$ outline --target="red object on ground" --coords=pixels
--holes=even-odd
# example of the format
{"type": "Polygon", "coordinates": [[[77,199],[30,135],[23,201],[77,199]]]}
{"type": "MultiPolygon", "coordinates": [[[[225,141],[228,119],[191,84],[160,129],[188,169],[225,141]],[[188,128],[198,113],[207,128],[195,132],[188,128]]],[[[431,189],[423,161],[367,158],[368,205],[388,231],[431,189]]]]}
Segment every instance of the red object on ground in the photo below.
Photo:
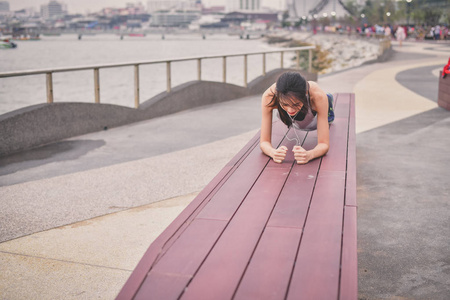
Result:
{"type": "Polygon", "coordinates": [[[448,63],[446,66],[444,66],[442,73],[442,77],[445,78],[447,74],[450,74],[450,57],[448,63]]]}

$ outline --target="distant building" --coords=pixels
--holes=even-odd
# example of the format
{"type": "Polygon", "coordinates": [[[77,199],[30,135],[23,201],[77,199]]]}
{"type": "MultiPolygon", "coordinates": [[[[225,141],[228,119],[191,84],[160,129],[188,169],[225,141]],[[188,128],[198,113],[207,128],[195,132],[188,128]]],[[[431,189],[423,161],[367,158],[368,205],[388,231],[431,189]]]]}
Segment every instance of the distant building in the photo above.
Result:
{"type": "Polygon", "coordinates": [[[147,12],[151,14],[158,11],[165,10],[167,10],[178,9],[176,10],[193,9],[199,6],[199,0],[148,0],[147,5],[147,12]]]}
{"type": "Polygon", "coordinates": [[[248,12],[231,12],[227,14],[222,18],[222,22],[225,22],[231,24],[237,25],[241,25],[242,22],[249,22],[253,23],[258,22],[263,22],[267,23],[272,22],[277,22],[278,20],[278,14],[276,13],[268,13],[248,12]]]}
{"type": "Polygon", "coordinates": [[[187,10],[183,11],[179,10],[174,10],[170,11],[157,11],[152,14],[151,23],[152,26],[175,27],[186,27],[193,21],[200,17],[200,11],[191,11],[187,10]]]}
{"type": "Polygon", "coordinates": [[[239,11],[260,11],[261,7],[260,2],[260,0],[227,0],[226,6],[228,12],[239,11]]]}
{"type": "Polygon", "coordinates": [[[9,2],[7,1],[0,1],[0,12],[9,12],[10,8],[9,2]]]}
{"type": "Polygon", "coordinates": [[[54,19],[65,15],[65,10],[62,4],[56,1],[51,1],[47,4],[41,6],[41,17],[48,20],[49,19],[54,19]]]}

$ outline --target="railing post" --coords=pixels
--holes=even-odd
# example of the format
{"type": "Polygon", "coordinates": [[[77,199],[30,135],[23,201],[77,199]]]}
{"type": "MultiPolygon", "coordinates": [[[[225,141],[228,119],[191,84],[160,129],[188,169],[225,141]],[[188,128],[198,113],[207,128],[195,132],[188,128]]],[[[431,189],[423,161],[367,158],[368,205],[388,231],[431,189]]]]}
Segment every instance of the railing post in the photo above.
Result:
{"type": "Polygon", "coordinates": [[[168,61],[166,63],[167,75],[167,79],[166,77],[167,83],[167,92],[170,93],[171,91],[171,63],[172,62],[168,61]]]}
{"type": "Polygon", "coordinates": [[[312,49],[309,49],[308,52],[308,61],[309,59],[308,66],[308,72],[310,72],[311,74],[312,70],[312,49]]]}
{"type": "Polygon", "coordinates": [[[140,92],[139,74],[139,65],[137,64],[135,65],[134,66],[134,78],[135,88],[134,92],[135,96],[135,108],[138,108],[140,103],[139,104],[140,100],[139,96],[140,92]]]}
{"type": "Polygon", "coordinates": [[[201,81],[201,59],[200,57],[197,61],[197,65],[198,77],[198,81],[201,81]]]}
{"type": "Polygon", "coordinates": [[[248,86],[247,79],[247,55],[244,55],[244,87],[247,87],[248,86]]]}
{"type": "Polygon", "coordinates": [[[296,64],[297,69],[299,70],[300,68],[300,51],[297,51],[296,64]]]}
{"type": "Polygon", "coordinates": [[[48,73],[46,73],[46,77],[47,95],[47,103],[53,103],[53,90],[52,73],[50,72],[48,73]]]}
{"type": "Polygon", "coordinates": [[[284,53],[285,52],[281,51],[281,63],[280,66],[282,70],[284,67],[284,53]]]}
{"type": "Polygon", "coordinates": [[[267,75],[266,74],[266,53],[263,53],[263,58],[262,56],[263,62],[262,60],[263,66],[263,76],[267,75]]]}
{"type": "Polygon", "coordinates": [[[100,91],[99,72],[99,68],[94,68],[94,85],[95,99],[95,103],[100,103],[100,91]]]}
{"type": "Polygon", "coordinates": [[[223,56],[223,82],[226,83],[226,56],[223,56]]]}

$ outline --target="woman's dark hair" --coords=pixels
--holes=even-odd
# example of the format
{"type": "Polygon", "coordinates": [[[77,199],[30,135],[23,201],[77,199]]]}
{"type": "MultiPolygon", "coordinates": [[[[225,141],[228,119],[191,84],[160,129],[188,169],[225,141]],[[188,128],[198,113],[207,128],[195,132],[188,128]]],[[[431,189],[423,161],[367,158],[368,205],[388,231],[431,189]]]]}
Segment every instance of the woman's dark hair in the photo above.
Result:
{"type": "Polygon", "coordinates": [[[286,72],[281,75],[278,79],[276,83],[276,90],[272,99],[268,106],[272,107],[277,109],[279,113],[281,121],[289,127],[293,124],[291,119],[284,109],[282,108],[280,103],[286,104],[292,106],[298,106],[300,101],[303,105],[299,113],[299,118],[304,117],[309,109],[309,102],[306,95],[307,93],[307,83],[304,77],[300,74],[296,72],[286,72]]]}

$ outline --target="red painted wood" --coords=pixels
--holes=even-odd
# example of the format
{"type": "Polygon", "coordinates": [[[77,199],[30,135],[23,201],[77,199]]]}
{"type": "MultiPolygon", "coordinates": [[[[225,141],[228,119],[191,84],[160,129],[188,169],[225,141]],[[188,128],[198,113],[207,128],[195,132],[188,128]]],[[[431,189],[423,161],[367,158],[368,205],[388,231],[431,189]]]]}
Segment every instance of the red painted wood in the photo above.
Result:
{"type": "MultiPolygon", "coordinates": [[[[263,153],[258,146],[256,146],[249,154],[245,161],[238,167],[234,173],[220,189],[214,197],[202,211],[199,215],[200,218],[224,220],[229,220],[233,215],[259,176],[271,159],[263,153]]],[[[280,122],[275,122],[272,134],[273,144],[278,145],[284,137],[287,130],[286,126],[280,122]]]]}
{"type": "Polygon", "coordinates": [[[240,162],[247,157],[247,156],[255,147],[259,147],[259,143],[260,133],[259,131],[258,133],[254,135],[252,139],[227,163],[227,166],[234,166],[238,163],[240,162]]]}
{"type": "Polygon", "coordinates": [[[288,169],[276,168],[267,168],[255,184],[224,232],[183,295],[181,299],[212,299],[216,300],[225,299],[231,299],[235,291],[258,241],[262,233],[282,187],[284,184],[288,174],[288,169]]]}
{"type": "Polygon", "coordinates": [[[150,246],[125,284],[116,299],[128,299],[132,298],[144,280],[147,273],[151,268],[153,264],[164,251],[163,248],[168,248],[173,240],[175,240],[182,233],[185,228],[193,219],[196,215],[207,203],[212,196],[222,185],[226,180],[247,156],[251,150],[255,148],[259,143],[259,136],[255,135],[249,143],[231,160],[232,162],[228,163],[199,194],[162,233],[150,246]]]}
{"type": "Polygon", "coordinates": [[[236,293],[234,300],[245,299],[262,299],[266,300],[273,299],[284,299],[286,294],[291,275],[302,230],[297,228],[267,227],[259,243],[236,293]]]}
{"type": "Polygon", "coordinates": [[[336,118],[333,123],[330,127],[330,147],[328,153],[323,157],[322,161],[321,170],[334,171],[345,171],[347,163],[347,148],[348,126],[348,119],[340,118],[336,118]]]}
{"type": "Polygon", "coordinates": [[[345,196],[345,205],[350,206],[357,206],[357,198],[356,194],[357,182],[356,149],[356,142],[355,109],[355,99],[354,94],[350,94],[350,116],[349,120],[348,141],[347,169],[346,195],[345,196]]]}
{"type": "Polygon", "coordinates": [[[136,296],[137,299],[177,299],[181,294],[189,281],[195,273],[213,246],[227,224],[228,223],[224,221],[196,219],[189,225],[185,231],[162,257],[158,261],[150,271],[136,296]]]}
{"type": "Polygon", "coordinates": [[[320,170],[306,223],[288,295],[288,299],[338,299],[339,274],[341,251],[341,244],[342,224],[344,197],[345,179],[345,172],[324,172],[320,170]]]}
{"type": "Polygon", "coordinates": [[[358,282],[357,275],[358,271],[357,262],[357,208],[346,206],[344,212],[343,242],[342,249],[341,268],[340,291],[340,295],[339,299],[345,300],[348,299],[358,299],[358,282]]]}
{"type": "Polygon", "coordinates": [[[172,238],[175,238],[181,234],[185,225],[191,222],[200,208],[206,204],[209,195],[216,189],[221,186],[221,182],[225,177],[230,175],[231,167],[224,167],[218,174],[180,214],[158,237],[150,246],[134,270],[118,295],[116,299],[131,299],[135,294],[141,285],[152,266],[161,254],[172,238]]]}
{"type": "Polygon", "coordinates": [[[334,109],[336,118],[348,118],[349,114],[350,103],[349,98],[350,100],[350,94],[344,93],[340,93],[338,98],[336,102],[337,102],[334,109]]]}
{"type": "MultiPolygon", "coordinates": [[[[321,159],[317,159],[304,165],[299,165],[295,163],[291,172],[281,193],[278,201],[268,223],[268,226],[293,227],[302,229],[305,221],[316,179],[321,159]]],[[[306,150],[312,148],[317,144],[317,134],[310,132],[303,146],[306,150]]]]}
{"type": "Polygon", "coordinates": [[[181,276],[177,274],[162,274],[155,272],[151,272],[146,278],[145,282],[139,290],[134,300],[158,300],[162,299],[173,300],[177,300],[181,292],[187,284],[191,278],[191,276],[181,276]]]}
{"type": "MultiPolygon", "coordinates": [[[[288,296],[291,299],[337,299],[340,284],[341,299],[357,299],[356,206],[356,144],[353,94],[336,94],[336,120],[330,127],[330,151],[324,158],[315,160],[305,165],[296,165],[291,150],[283,164],[276,164],[259,150],[259,133],[243,148],[149,248],[120,293],[117,299],[131,299],[137,291],[136,298],[175,299],[180,296],[184,299],[231,299],[236,291],[236,298],[266,299],[285,294],[289,276],[293,274],[288,296]],[[298,248],[298,258],[293,270],[293,260],[298,248]],[[345,218],[342,224],[345,196],[345,218]],[[342,229],[345,234],[341,243],[342,229]],[[340,262],[343,269],[339,273],[340,262]]],[[[294,144],[284,139],[287,127],[279,121],[274,121],[272,137],[273,145],[287,145],[290,151],[294,144]]],[[[311,150],[317,142],[317,132],[309,132],[303,147],[311,150]]]]}

